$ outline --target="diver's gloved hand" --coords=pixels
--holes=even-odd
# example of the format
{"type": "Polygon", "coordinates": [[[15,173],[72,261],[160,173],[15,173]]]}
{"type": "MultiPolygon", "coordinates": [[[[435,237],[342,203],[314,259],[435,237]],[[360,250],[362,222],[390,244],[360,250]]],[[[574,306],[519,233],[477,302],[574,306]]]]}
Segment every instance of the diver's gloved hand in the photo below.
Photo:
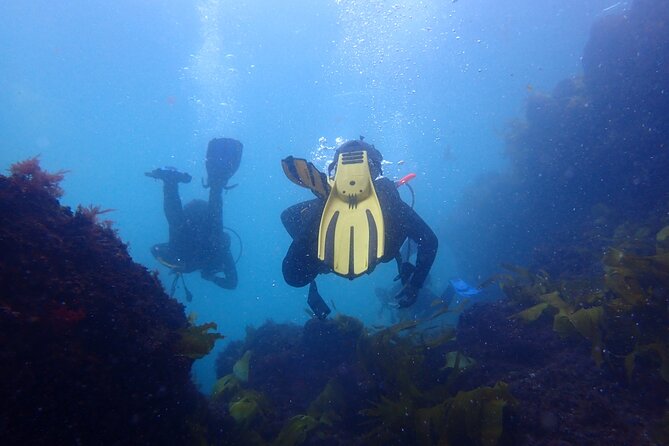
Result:
{"type": "Polygon", "coordinates": [[[399,273],[394,279],[394,281],[401,280],[401,284],[406,285],[415,270],[415,266],[408,262],[402,262],[402,263],[399,269],[399,273]]]}
{"type": "Polygon", "coordinates": [[[407,283],[402,289],[395,297],[396,301],[397,299],[399,308],[405,308],[409,307],[415,303],[417,299],[418,295],[419,289],[410,283],[407,283]]]}

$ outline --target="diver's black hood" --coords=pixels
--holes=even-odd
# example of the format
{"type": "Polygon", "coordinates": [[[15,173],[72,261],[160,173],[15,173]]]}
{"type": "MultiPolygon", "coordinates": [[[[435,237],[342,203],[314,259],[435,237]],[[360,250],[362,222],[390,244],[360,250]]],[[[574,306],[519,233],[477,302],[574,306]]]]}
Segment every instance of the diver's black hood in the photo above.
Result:
{"type": "Polygon", "coordinates": [[[354,140],[348,141],[339,146],[336,150],[334,158],[328,168],[328,176],[330,176],[337,165],[340,154],[345,153],[365,150],[367,153],[372,179],[374,179],[382,174],[382,165],[383,157],[380,151],[378,151],[373,145],[366,143],[361,139],[359,140],[354,140]]]}

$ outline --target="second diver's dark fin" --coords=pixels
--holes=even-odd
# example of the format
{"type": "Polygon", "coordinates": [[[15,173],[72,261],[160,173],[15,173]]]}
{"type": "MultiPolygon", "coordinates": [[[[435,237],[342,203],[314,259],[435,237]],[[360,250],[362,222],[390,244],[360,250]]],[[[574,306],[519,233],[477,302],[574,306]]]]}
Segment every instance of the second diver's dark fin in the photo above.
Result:
{"type": "Polygon", "coordinates": [[[315,281],[312,281],[309,286],[309,291],[307,303],[313,312],[316,317],[320,320],[324,320],[330,314],[331,310],[325,302],[319,293],[315,281]]]}
{"type": "Polygon", "coordinates": [[[330,191],[330,186],[327,180],[325,173],[319,171],[313,164],[304,159],[290,156],[282,160],[282,168],[287,178],[294,183],[302,187],[308,188],[318,197],[322,199],[326,199],[330,191]]]}
{"type": "Polygon", "coordinates": [[[182,183],[189,183],[193,177],[187,173],[178,171],[174,168],[166,167],[164,168],[158,168],[153,170],[149,172],[145,172],[145,176],[156,179],[161,180],[165,182],[182,183]]]}
{"type": "Polygon", "coordinates": [[[236,172],[240,166],[243,149],[243,145],[240,141],[230,138],[215,138],[210,141],[208,145],[205,164],[208,176],[207,181],[207,185],[215,184],[225,187],[230,179],[236,172]]]}

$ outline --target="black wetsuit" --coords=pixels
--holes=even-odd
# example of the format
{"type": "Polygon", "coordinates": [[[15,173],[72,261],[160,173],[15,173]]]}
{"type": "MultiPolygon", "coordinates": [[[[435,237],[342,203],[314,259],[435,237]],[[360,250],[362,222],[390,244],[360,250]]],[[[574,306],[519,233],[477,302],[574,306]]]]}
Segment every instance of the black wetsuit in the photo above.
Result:
{"type": "MultiPolygon", "coordinates": [[[[402,245],[407,238],[416,242],[418,246],[415,270],[409,279],[409,283],[417,288],[421,288],[429,272],[434,260],[438,245],[437,237],[432,230],[412,208],[402,200],[394,183],[389,179],[382,177],[374,181],[375,188],[384,217],[385,233],[385,245],[384,256],[379,260],[385,263],[396,259],[402,245]]],[[[293,240],[283,262],[283,273],[285,281],[291,286],[300,287],[307,285],[314,280],[319,273],[326,273],[331,271],[317,256],[320,219],[325,203],[323,199],[315,199],[294,205],[284,211],[281,216],[284,225],[293,240]]]]}
{"type": "MultiPolygon", "coordinates": [[[[176,181],[164,181],[164,211],[169,227],[169,242],[156,245],[151,249],[154,256],[178,272],[187,273],[201,269],[202,277],[213,282],[222,288],[231,289],[236,288],[238,280],[236,266],[230,251],[230,236],[223,231],[222,210],[222,186],[211,186],[208,203],[202,202],[203,208],[198,212],[187,212],[182,205],[176,181]],[[222,272],[224,277],[216,276],[217,272],[222,272]]],[[[197,210],[192,206],[193,211],[197,210]]]]}

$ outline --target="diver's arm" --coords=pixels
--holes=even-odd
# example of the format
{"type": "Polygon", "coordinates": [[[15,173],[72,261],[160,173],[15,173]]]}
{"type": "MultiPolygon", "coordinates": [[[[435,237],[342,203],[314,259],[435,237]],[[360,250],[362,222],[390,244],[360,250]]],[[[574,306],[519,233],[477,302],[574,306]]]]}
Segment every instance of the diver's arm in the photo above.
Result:
{"type": "Polygon", "coordinates": [[[405,203],[402,203],[403,207],[404,222],[408,237],[417,243],[417,255],[415,269],[409,283],[416,288],[421,288],[427,277],[434,261],[438,246],[438,240],[435,234],[432,230],[418,214],[409,206],[405,203]]]}
{"type": "Polygon", "coordinates": [[[394,222],[402,226],[402,230],[398,232],[394,231],[389,237],[402,237],[402,240],[393,240],[393,246],[397,242],[398,251],[405,235],[418,244],[416,267],[407,284],[415,288],[421,288],[426,279],[435,258],[438,245],[437,237],[432,230],[418,214],[406,203],[401,198],[394,182],[386,178],[375,179],[374,185],[385,215],[391,216],[394,222]]]}

